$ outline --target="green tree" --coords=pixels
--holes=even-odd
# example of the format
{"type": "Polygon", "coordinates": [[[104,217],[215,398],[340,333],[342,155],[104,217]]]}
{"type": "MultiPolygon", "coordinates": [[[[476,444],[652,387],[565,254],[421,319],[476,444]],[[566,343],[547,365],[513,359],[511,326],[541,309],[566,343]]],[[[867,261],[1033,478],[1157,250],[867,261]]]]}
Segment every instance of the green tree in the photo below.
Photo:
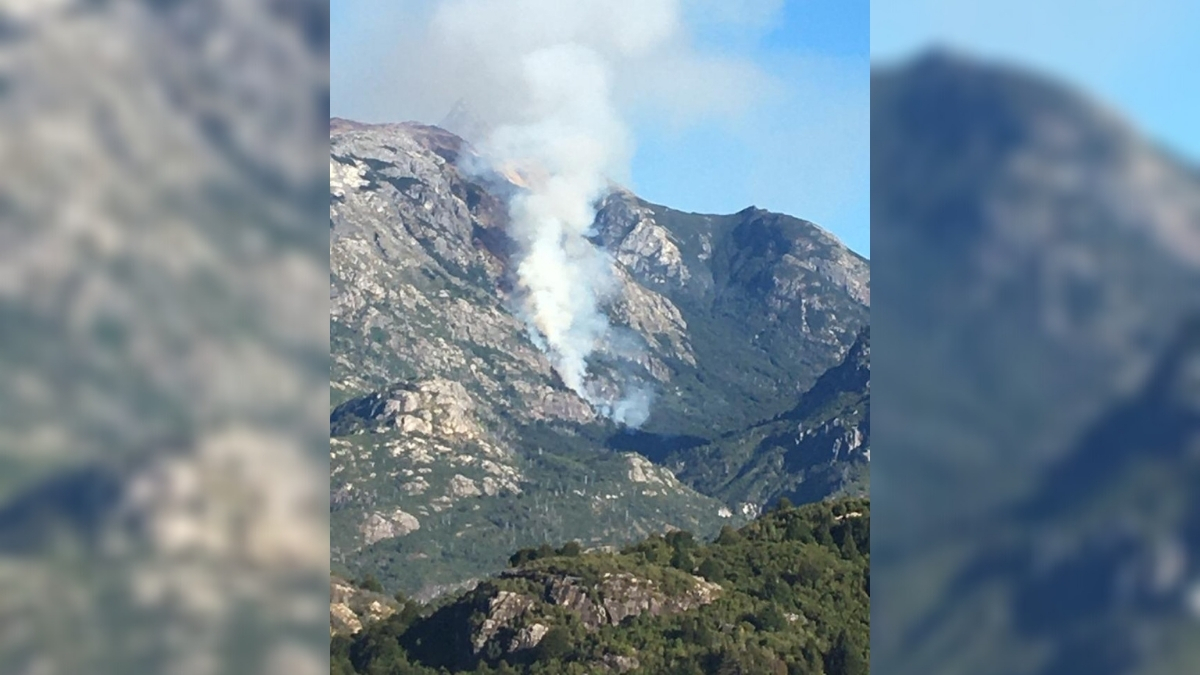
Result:
{"type": "Polygon", "coordinates": [[[675,530],[666,535],[665,540],[669,545],[677,551],[684,550],[694,550],[697,546],[694,536],[691,532],[684,530],[675,530]]]}
{"type": "Polygon", "coordinates": [[[725,572],[724,567],[721,562],[712,557],[707,557],[701,564],[698,571],[700,576],[709,581],[719,583],[725,579],[725,572]]]}
{"type": "Polygon", "coordinates": [[[681,622],[680,637],[684,642],[701,647],[706,648],[713,646],[714,638],[714,634],[702,620],[694,616],[688,616],[681,622]]]}
{"type": "Polygon", "coordinates": [[[789,622],[777,604],[768,604],[754,616],[753,622],[758,629],[766,631],[777,632],[782,631],[788,628],[789,622]]]}
{"type": "Polygon", "coordinates": [[[698,574],[722,584],[721,600],[680,614],[643,614],[586,635],[578,624],[559,621],[538,647],[513,656],[516,665],[505,664],[503,648],[475,655],[469,646],[496,592],[502,589],[540,596],[537,582],[530,586],[524,576],[503,577],[432,606],[423,606],[399,594],[400,610],[386,619],[369,622],[356,636],[331,639],[331,675],[517,675],[587,675],[600,669],[599,660],[604,653],[638,657],[640,672],[682,675],[705,673],[785,675],[866,675],[869,662],[869,501],[851,499],[771,511],[740,530],[726,529],[721,545],[696,540],[679,531],[626,546],[619,555],[575,553],[569,542],[556,549],[546,546],[518,551],[511,561],[526,563],[548,554],[557,556],[553,566],[534,565],[533,575],[567,576],[590,596],[606,572],[620,572],[653,581],[668,596],[682,591],[693,582],[679,570],[699,561],[698,574]],[[805,631],[786,619],[790,611],[803,615],[812,630],[805,631]]]}
{"type": "Polygon", "coordinates": [[[536,559],[537,555],[536,549],[530,548],[521,548],[509,558],[509,565],[512,567],[517,567],[532,560],[536,559]]]}
{"type": "Polygon", "coordinates": [[[855,537],[851,536],[846,536],[845,540],[842,546],[843,556],[850,560],[856,560],[861,558],[861,554],[856,543],[855,537]]]}
{"type": "Polygon", "coordinates": [[[368,572],[356,583],[360,588],[371,592],[382,593],[384,590],[382,585],[372,572],[368,572]]]}
{"type": "Polygon", "coordinates": [[[864,653],[855,640],[851,638],[847,632],[843,630],[839,634],[825,660],[826,675],[869,675],[869,663],[864,653]]]}
{"type": "Polygon", "coordinates": [[[537,646],[537,660],[546,661],[560,659],[568,654],[572,648],[572,641],[570,633],[567,629],[561,626],[556,626],[549,629],[537,646]]]}
{"type": "Polygon", "coordinates": [[[690,552],[686,550],[677,550],[672,557],[670,563],[672,567],[685,571],[690,573],[695,567],[695,561],[690,552]]]}
{"type": "Polygon", "coordinates": [[[807,522],[803,519],[798,517],[794,517],[789,520],[786,531],[786,539],[792,541],[813,541],[813,533],[811,528],[807,522]]]}
{"type": "Polygon", "coordinates": [[[823,520],[814,529],[814,537],[816,542],[821,545],[831,547],[837,545],[831,533],[830,523],[823,520]]]}
{"type": "Polygon", "coordinates": [[[722,546],[733,545],[742,541],[744,538],[742,534],[729,525],[724,525],[721,529],[715,543],[722,546]]]}

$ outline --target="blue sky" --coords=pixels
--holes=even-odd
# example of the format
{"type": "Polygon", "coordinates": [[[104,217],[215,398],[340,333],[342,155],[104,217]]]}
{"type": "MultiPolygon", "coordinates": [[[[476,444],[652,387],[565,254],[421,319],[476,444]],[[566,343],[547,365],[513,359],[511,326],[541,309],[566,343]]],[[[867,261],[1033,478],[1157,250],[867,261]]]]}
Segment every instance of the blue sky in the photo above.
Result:
{"type": "MultiPolygon", "coordinates": [[[[645,199],[686,211],[731,213],[752,205],[812,220],[833,233],[858,253],[869,256],[869,132],[870,0],[742,0],[734,20],[717,21],[712,16],[735,5],[721,0],[689,0],[684,3],[698,49],[748,59],[774,80],[772,92],[753,101],[738,119],[715,118],[680,129],[660,120],[631,119],[637,146],[632,168],[632,188],[645,199]]],[[[396,64],[396,44],[412,26],[413,1],[331,0],[331,114],[366,121],[399,121],[410,118],[389,87],[396,64]]]]}
{"type": "Polygon", "coordinates": [[[777,81],[781,89],[735,124],[709,123],[679,134],[643,126],[638,129],[639,145],[633,168],[634,187],[644,198],[683,210],[723,213],[733,212],[752,205],[809,219],[826,228],[858,253],[869,257],[869,0],[789,0],[765,27],[745,29],[708,26],[697,36],[701,44],[750,58],[777,81]]]}
{"type": "Polygon", "coordinates": [[[1200,3],[1195,0],[986,0],[875,0],[872,9],[871,54],[881,63],[902,58],[933,43],[1033,67],[1070,82],[1127,117],[1146,134],[1192,162],[1200,161],[1200,3]]]}

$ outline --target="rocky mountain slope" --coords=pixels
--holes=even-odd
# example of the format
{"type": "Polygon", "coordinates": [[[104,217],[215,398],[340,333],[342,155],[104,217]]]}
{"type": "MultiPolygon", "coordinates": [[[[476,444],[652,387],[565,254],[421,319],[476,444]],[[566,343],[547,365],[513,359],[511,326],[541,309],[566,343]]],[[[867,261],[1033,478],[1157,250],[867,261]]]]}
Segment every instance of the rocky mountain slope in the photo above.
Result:
{"type": "Polygon", "coordinates": [[[641,287],[659,294],[678,310],[680,338],[660,346],[659,358],[670,367],[655,412],[644,428],[652,432],[711,434],[749,425],[790,407],[824,370],[835,365],[868,319],[870,300],[869,263],[812,223],[751,207],[732,215],[718,216],[684,213],[641,201],[626,192],[616,192],[603,203],[597,218],[597,242],[605,246],[641,287]]]}
{"type": "Polygon", "coordinates": [[[1195,364],[1200,357],[1200,319],[1186,323],[1139,389],[1092,422],[1065,456],[1050,465],[1034,491],[1014,508],[1012,520],[998,527],[985,545],[973,551],[931,613],[910,631],[911,643],[924,646],[931,637],[953,632],[952,627],[992,612],[991,629],[978,632],[961,646],[988,654],[989,669],[977,672],[1092,673],[1111,675],[1136,671],[1154,663],[1167,672],[1191,672],[1200,661],[1195,620],[1200,613],[1200,503],[1192,488],[1200,478],[1200,459],[1192,449],[1200,438],[1200,421],[1195,364]],[[1032,651],[1040,640],[1040,658],[1012,661],[1007,655],[1032,651]]]}
{"type": "MultiPolygon", "coordinates": [[[[1125,471],[1110,463],[1109,444],[1130,439],[1102,422],[1144,381],[1196,304],[1200,233],[1200,181],[1196,170],[1154,145],[1101,105],[1064,85],[1027,72],[947,53],[932,53],[872,75],[872,241],[880,290],[871,324],[882,345],[874,352],[875,394],[883,399],[873,422],[885,444],[871,470],[877,485],[904,485],[887,499],[873,547],[885,591],[873,598],[873,638],[877,654],[903,673],[1002,672],[1134,672],[1131,655],[1075,620],[1093,609],[1106,613],[1105,591],[1126,583],[1100,550],[1122,539],[1116,519],[1141,507],[1135,499],[1106,513],[1115,521],[1073,530],[1074,518],[1049,514],[1050,502],[1085,512],[1100,492],[1082,491],[1125,471]],[[1042,507],[1059,533],[1034,542],[1035,524],[1016,515],[1036,513],[1042,507]],[[1034,569],[1063,571],[1026,585],[1018,579],[1034,569]],[[945,614],[950,599],[962,600],[963,612],[945,614]],[[1107,544],[1088,550],[1089,530],[1107,544]],[[1021,587],[1015,602],[1005,593],[1021,587]],[[1048,614],[1057,607],[1074,616],[1048,614]],[[1055,620],[1031,620],[1039,612],[1055,620]]],[[[1156,444],[1167,429],[1149,425],[1131,448],[1156,444]]],[[[1144,409],[1143,423],[1160,418],[1144,409]]]]}
{"type": "MultiPolygon", "coordinates": [[[[875,359],[889,404],[877,414],[892,447],[894,481],[927,481],[933,464],[975,473],[981,480],[940,478],[938,490],[920,490],[922,513],[974,518],[954,502],[995,506],[1029,488],[1017,479],[1063,448],[1149,365],[1186,313],[1200,301],[1197,281],[1200,241],[1200,179],[1196,171],[1145,139],[1110,110],[1067,86],[1017,69],[934,51],[894,69],[872,74],[872,241],[881,296],[872,315],[873,330],[884,338],[875,359]]],[[[951,531],[931,518],[929,533],[910,532],[905,524],[919,521],[895,512],[898,521],[883,535],[910,542],[951,531]]]]}
{"type": "Polygon", "coordinates": [[[339,675],[386,671],[418,674],[437,672],[567,673],[682,672],[866,674],[868,665],[870,503],[864,499],[850,499],[774,510],[738,531],[727,527],[715,543],[703,544],[684,531],[652,537],[617,552],[581,552],[577,544],[518,551],[507,570],[432,609],[399,597],[388,611],[365,600],[373,594],[358,590],[361,619],[337,620],[332,648],[332,672],[339,675]]]}
{"type": "Polygon", "coordinates": [[[7,673],[60,672],[112,673],[314,671],[324,665],[322,597],[329,556],[326,543],[328,327],[320,301],[327,279],[328,249],[318,234],[323,197],[319,169],[329,102],[329,3],[315,0],[97,3],[67,0],[49,3],[0,5],[0,125],[11,131],[0,136],[0,432],[0,669],[7,673]]]}
{"type": "Polygon", "coordinates": [[[753,425],[749,429],[727,434],[703,446],[670,452],[661,458],[664,464],[679,471],[678,477],[703,492],[725,500],[767,504],[785,497],[796,503],[816,501],[835,494],[866,495],[869,485],[870,440],[870,331],[868,327],[863,329],[841,363],[825,372],[795,407],[770,420],[753,425]]]}
{"type": "Polygon", "coordinates": [[[651,394],[650,414],[639,435],[613,424],[563,384],[511,305],[514,248],[506,233],[508,196],[520,188],[520,177],[473,169],[471,147],[448,131],[414,124],[368,125],[336,119],[330,121],[331,381],[331,534],[334,568],[351,576],[373,569],[388,586],[428,597],[500,566],[510,550],[548,540],[579,540],[586,546],[613,544],[676,527],[706,535],[758,511],[762,495],[730,489],[715,497],[676,477],[675,471],[649,461],[673,444],[704,442],[787,412],[826,369],[837,365],[867,319],[870,295],[867,263],[812,223],[752,208],[728,216],[691,215],[647,203],[616,187],[599,206],[594,241],[612,253],[619,289],[607,315],[615,331],[590,365],[601,382],[634,378],[651,394]]]}

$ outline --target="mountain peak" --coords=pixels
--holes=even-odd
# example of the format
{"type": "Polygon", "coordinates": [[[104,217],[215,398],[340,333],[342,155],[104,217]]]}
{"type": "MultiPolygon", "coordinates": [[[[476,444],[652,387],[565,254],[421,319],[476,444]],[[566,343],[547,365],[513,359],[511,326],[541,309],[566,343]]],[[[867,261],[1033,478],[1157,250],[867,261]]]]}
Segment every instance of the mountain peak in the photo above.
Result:
{"type": "Polygon", "coordinates": [[[476,144],[486,137],[490,130],[489,126],[475,111],[466,98],[460,98],[437,126],[458,136],[471,143],[476,144]]]}

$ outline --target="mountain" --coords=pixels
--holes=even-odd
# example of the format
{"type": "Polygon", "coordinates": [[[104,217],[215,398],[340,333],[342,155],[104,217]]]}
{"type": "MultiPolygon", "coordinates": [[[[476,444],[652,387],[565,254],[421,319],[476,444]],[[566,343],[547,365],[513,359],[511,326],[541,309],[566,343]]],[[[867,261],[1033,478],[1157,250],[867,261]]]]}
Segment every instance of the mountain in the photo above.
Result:
{"type": "Polygon", "coordinates": [[[818,501],[833,494],[866,495],[869,484],[870,441],[870,327],[863,328],[841,362],[821,375],[811,389],[805,392],[796,406],[774,418],[722,436],[706,444],[681,450],[676,449],[651,457],[678,471],[679,478],[703,492],[733,503],[769,504],[783,498],[799,503],[818,501]]]}
{"type": "Polygon", "coordinates": [[[912,632],[915,644],[989,611],[1002,610],[1004,632],[999,640],[985,631],[966,639],[962,647],[991,654],[987,672],[1114,675],[1144,671],[1145,665],[1170,655],[1167,672],[1192,671],[1200,661],[1195,620],[1200,611],[1200,502],[1192,492],[1200,475],[1200,462],[1193,450],[1200,439],[1200,414],[1195,365],[1200,362],[1200,320],[1190,320],[1181,329],[1139,389],[1097,418],[1062,457],[1051,464],[1038,481],[1038,487],[1012,509],[1008,522],[961,566],[934,609],[912,632]],[[1040,642],[1041,659],[1011,661],[1003,655],[1034,651],[1040,642]]]}
{"type": "MultiPolygon", "coordinates": [[[[388,587],[428,598],[501,567],[511,550],[551,540],[578,540],[585,546],[617,544],[676,527],[705,537],[758,512],[765,501],[745,490],[711,491],[689,472],[690,456],[677,451],[671,470],[653,461],[667,451],[697,447],[789,412],[825,371],[838,365],[867,321],[870,297],[868,263],[809,221],[752,208],[724,216],[685,213],[652,204],[616,187],[598,205],[594,241],[612,253],[618,291],[607,315],[615,331],[590,365],[604,387],[618,375],[632,377],[653,394],[649,417],[636,433],[610,422],[564,385],[511,306],[514,248],[507,235],[507,198],[521,188],[518,177],[478,170],[471,145],[443,129],[411,123],[372,125],[333,118],[330,122],[331,551],[335,570],[353,578],[371,570],[388,587]]],[[[813,499],[835,493],[811,490],[813,499]]]]}
{"type": "Polygon", "coordinates": [[[0,575],[0,671],[11,672],[162,673],[200,668],[212,672],[256,672],[274,662],[291,672],[311,672],[325,663],[324,644],[303,638],[323,631],[321,612],[296,612],[297,606],[320,606],[329,558],[326,535],[328,328],[321,295],[327,282],[328,248],[318,234],[325,196],[318,163],[328,148],[322,129],[329,115],[329,3],[316,0],[287,0],[250,6],[235,0],[114,3],[68,1],[0,9],[0,49],[6,62],[2,119],[9,132],[0,144],[1,285],[0,321],[0,575]]]}
{"type": "MultiPolygon", "coordinates": [[[[1074,620],[1108,601],[1096,590],[1119,585],[1119,566],[1107,567],[1108,554],[1066,542],[1087,540],[1089,532],[1124,528],[1119,521],[1142,506],[1138,502],[1118,500],[1110,511],[1086,528],[1066,517],[1142,469],[1122,468],[1125,461],[1110,453],[1113,442],[1132,448],[1162,437],[1149,407],[1122,418],[1123,433],[1110,420],[1164,358],[1184,321],[1198,306],[1200,176],[1193,167],[1146,140],[1104,106],[1061,83],[1006,65],[938,51],[872,73],[872,246],[879,281],[871,331],[883,338],[873,357],[876,432],[885,446],[871,465],[882,520],[872,544],[883,583],[872,602],[876,662],[887,661],[896,673],[1135,672],[1117,640],[1098,639],[1074,620]],[[1078,565],[1026,585],[1009,565],[1049,565],[1063,546],[1078,565]],[[1055,522],[1060,535],[1039,538],[1055,522]]],[[[1139,457],[1129,467],[1153,465],[1152,456],[1139,457]]]]}
{"type": "Polygon", "coordinates": [[[483,120],[478,117],[465,99],[460,98],[437,126],[450,132],[470,142],[477,142],[486,137],[489,127],[483,120]]]}
{"type": "Polygon", "coordinates": [[[578,545],[521,550],[512,556],[510,568],[455,597],[428,608],[403,597],[388,599],[340,582],[334,584],[341,602],[333,640],[331,672],[341,675],[375,672],[432,673],[581,673],[590,672],[717,673],[814,673],[866,675],[869,667],[870,503],[863,499],[851,499],[774,510],[739,530],[725,529],[716,541],[705,545],[683,531],[649,538],[616,552],[580,552],[578,545]]]}
{"type": "MultiPolygon", "coordinates": [[[[950,479],[921,497],[948,502],[921,506],[922,513],[969,518],[972,512],[947,506],[956,502],[996,505],[1029,487],[1015,479],[1070,443],[1079,430],[1145,369],[1198,299],[1197,267],[1200,237],[1200,174],[1143,138],[1104,107],[1063,84],[1013,68],[937,50],[899,66],[872,72],[872,247],[878,246],[874,274],[881,280],[871,322],[884,350],[875,359],[889,402],[876,421],[896,450],[887,452],[896,482],[928,480],[931,464],[960,463],[959,469],[989,476],[985,484],[950,479]],[[908,424],[937,414],[937,424],[908,424]]],[[[901,528],[902,521],[923,522],[945,533],[940,523],[895,513],[897,523],[883,535],[911,542],[915,533],[901,528]]]]}
{"type": "Polygon", "coordinates": [[[775,414],[791,407],[825,369],[834,366],[868,319],[870,300],[869,263],[811,222],[753,207],[725,216],[684,213],[645,202],[621,190],[606,198],[597,216],[597,242],[607,247],[641,287],[660,294],[679,310],[685,340],[664,347],[662,359],[672,368],[670,384],[644,429],[651,432],[710,434],[759,422],[765,410],[775,414]]]}

